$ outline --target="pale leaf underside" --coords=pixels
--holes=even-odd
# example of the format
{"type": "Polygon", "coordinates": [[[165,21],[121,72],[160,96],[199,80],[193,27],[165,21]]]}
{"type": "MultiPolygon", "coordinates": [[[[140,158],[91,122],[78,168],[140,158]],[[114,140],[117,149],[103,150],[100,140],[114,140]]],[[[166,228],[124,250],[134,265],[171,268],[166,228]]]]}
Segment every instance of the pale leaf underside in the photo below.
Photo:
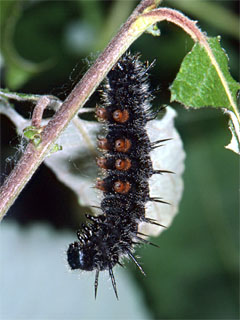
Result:
{"type": "MultiPolygon", "coordinates": [[[[96,154],[89,147],[90,142],[94,146],[96,152],[96,136],[101,129],[100,123],[85,121],[76,117],[65,130],[56,142],[62,147],[62,150],[48,156],[43,162],[52,169],[56,175],[58,179],[66,185],[78,195],[79,203],[83,206],[99,206],[102,197],[102,193],[93,188],[98,173],[95,158],[96,154]]],[[[178,205],[182,195],[183,187],[182,175],[184,168],[184,162],[185,154],[183,148],[182,142],[174,126],[174,119],[176,112],[168,106],[165,115],[161,120],[153,120],[148,125],[148,131],[151,141],[171,138],[172,140],[166,141],[163,146],[155,149],[151,154],[154,169],[169,170],[176,174],[165,173],[161,175],[154,175],[150,180],[150,195],[159,197],[168,202],[172,205],[157,203],[148,203],[146,206],[146,216],[155,220],[162,225],[169,226],[178,209],[178,205]]],[[[8,116],[16,126],[18,132],[22,132],[24,128],[30,125],[30,121],[25,119],[15,111],[12,107],[0,105],[0,112],[8,116]]],[[[165,229],[158,226],[142,223],[140,226],[139,231],[147,234],[156,236],[165,229]]],[[[95,214],[100,214],[99,210],[95,210],[95,214]]]]}

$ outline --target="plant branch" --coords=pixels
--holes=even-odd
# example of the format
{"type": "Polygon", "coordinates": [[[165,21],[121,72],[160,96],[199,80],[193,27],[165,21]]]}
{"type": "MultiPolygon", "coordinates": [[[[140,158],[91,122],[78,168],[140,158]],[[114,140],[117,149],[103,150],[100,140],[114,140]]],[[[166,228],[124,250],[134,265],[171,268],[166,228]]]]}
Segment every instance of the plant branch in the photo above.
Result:
{"type": "Polygon", "coordinates": [[[181,27],[184,31],[190,35],[195,42],[198,41],[205,49],[209,57],[209,58],[217,73],[228,98],[230,104],[238,120],[240,125],[240,115],[236,104],[233,98],[228,85],[227,81],[224,76],[218,63],[215,58],[213,53],[208,43],[207,38],[204,34],[196,25],[196,21],[191,20],[181,13],[176,10],[167,8],[160,8],[144,14],[143,13],[142,18],[147,20],[144,22],[154,24],[161,21],[166,20],[171,22],[181,27]]]}
{"type": "Polygon", "coordinates": [[[0,190],[0,221],[36,170],[48,154],[52,146],[61,133],[66,127],[77,112],[79,108],[83,106],[111,68],[132,43],[145,29],[138,30],[132,29],[132,25],[144,11],[156,8],[156,4],[161,2],[157,0],[143,0],[136,8],[117,34],[112,40],[107,47],[71,92],[60,108],[46,126],[41,134],[41,142],[37,148],[30,141],[27,146],[25,152],[16,166],[7,178],[0,190]]]}
{"type": "MultiPolygon", "coordinates": [[[[36,103],[40,100],[39,99],[43,97],[43,95],[31,94],[20,93],[10,92],[6,89],[2,89],[1,87],[0,92],[0,100],[1,98],[6,99],[10,99],[18,101],[28,101],[36,103]]],[[[62,103],[62,101],[56,97],[52,95],[44,95],[44,97],[49,99],[49,101],[48,106],[55,110],[59,109],[62,103]]]]}
{"type": "Polygon", "coordinates": [[[35,128],[40,128],[41,126],[41,124],[43,113],[45,109],[49,104],[50,103],[50,99],[46,96],[42,96],[38,101],[33,111],[32,120],[32,126],[37,127],[35,128]]]}

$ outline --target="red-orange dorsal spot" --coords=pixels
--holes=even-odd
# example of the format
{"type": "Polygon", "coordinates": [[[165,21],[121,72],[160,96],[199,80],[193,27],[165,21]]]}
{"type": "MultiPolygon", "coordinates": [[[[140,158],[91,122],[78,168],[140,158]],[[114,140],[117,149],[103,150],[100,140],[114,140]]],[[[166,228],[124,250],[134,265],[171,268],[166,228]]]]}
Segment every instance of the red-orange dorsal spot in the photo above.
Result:
{"type": "Polygon", "coordinates": [[[115,110],[113,113],[113,118],[116,122],[121,123],[125,123],[129,118],[129,112],[126,110],[120,111],[122,110],[115,110]]]}
{"type": "Polygon", "coordinates": [[[119,139],[115,141],[115,147],[116,151],[126,153],[124,152],[128,152],[131,146],[131,141],[128,139],[119,139]]]}
{"type": "Polygon", "coordinates": [[[107,164],[107,159],[103,157],[98,157],[96,160],[98,166],[103,169],[108,169],[107,164]]]}
{"type": "Polygon", "coordinates": [[[108,141],[106,138],[102,138],[98,139],[97,145],[98,147],[99,148],[103,150],[109,150],[110,148],[108,141]]]}
{"type": "Polygon", "coordinates": [[[115,162],[115,166],[117,170],[125,171],[129,169],[130,167],[131,169],[131,160],[128,158],[124,159],[125,160],[121,159],[117,159],[115,162]]]}
{"type": "Polygon", "coordinates": [[[107,120],[108,118],[108,113],[106,109],[104,108],[97,107],[96,111],[96,115],[98,119],[98,120],[103,121],[107,120]]]}
{"type": "Polygon", "coordinates": [[[129,189],[130,191],[131,185],[127,180],[126,182],[120,181],[116,181],[114,184],[114,191],[118,193],[124,194],[128,193],[129,189]]]}
{"type": "Polygon", "coordinates": [[[96,188],[100,190],[105,192],[106,191],[106,187],[104,181],[105,180],[97,179],[96,182],[96,188]]]}

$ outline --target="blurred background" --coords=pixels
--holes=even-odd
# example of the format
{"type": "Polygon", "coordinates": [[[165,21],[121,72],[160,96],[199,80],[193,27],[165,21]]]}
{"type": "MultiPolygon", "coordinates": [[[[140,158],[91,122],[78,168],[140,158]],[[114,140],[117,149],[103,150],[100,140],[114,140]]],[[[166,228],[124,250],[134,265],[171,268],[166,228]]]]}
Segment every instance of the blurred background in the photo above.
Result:
{"type": "MultiPolygon", "coordinates": [[[[207,108],[200,110],[187,110],[176,104],[171,104],[178,113],[176,125],[183,140],[186,153],[184,180],[185,188],[179,211],[170,228],[153,240],[161,248],[143,247],[137,252],[147,275],[145,279],[132,264],[127,263],[125,270],[117,272],[120,301],[115,301],[108,277],[102,277],[99,287],[99,299],[96,303],[93,298],[93,279],[90,275],[85,282],[75,274],[68,274],[63,255],[69,242],[75,240],[75,233],[86,210],[80,207],[76,197],[70,190],[57,180],[53,173],[44,165],[40,167],[14,204],[1,225],[1,271],[0,313],[3,319],[16,319],[20,316],[25,319],[82,319],[86,318],[157,319],[239,319],[239,234],[238,199],[239,177],[238,156],[225,148],[231,137],[227,127],[228,118],[219,110],[207,108]]],[[[13,91],[38,94],[52,94],[63,100],[135,7],[139,1],[102,1],[98,0],[84,1],[16,1],[1,1],[1,86],[13,91]]],[[[145,33],[130,48],[132,52],[141,52],[142,60],[157,61],[151,72],[151,83],[153,88],[159,88],[153,106],[169,104],[170,96],[169,88],[179,69],[181,61],[193,45],[192,40],[181,30],[172,24],[164,22],[159,25],[162,34],[157,39],[145,33]]],[[[210,36],[222,35],[221,43],[229,57],[229,65],[232,76],[239,81],[239,16],[239,5],[237,1],[165,0],[162,5],[178,9],[194,20],[198,20],[200,28],[210,36]]],[[[1,116],[1,183],[12,169],[19,153],[18,148],[19,141],[13,124],[5,116],[1,116]]],[[[30,118],[33,106],[28,103],[13,103],[17,110],[24,116],[30,118]]],[[[96,93],[87,103],[87,107],[94,107],[98,99],[96,93]]]]}

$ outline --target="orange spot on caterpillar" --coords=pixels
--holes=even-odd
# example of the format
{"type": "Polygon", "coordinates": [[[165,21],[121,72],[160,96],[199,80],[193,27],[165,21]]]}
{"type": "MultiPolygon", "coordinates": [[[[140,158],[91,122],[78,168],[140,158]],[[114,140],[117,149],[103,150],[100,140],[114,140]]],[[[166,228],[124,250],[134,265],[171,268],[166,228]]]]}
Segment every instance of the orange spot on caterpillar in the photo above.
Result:
{"type": "Polygon", "coordinates": [[[128,139],[119,139],[115,141],[115,147],[116,151],[121,152],[125,152],[123,153],[127,152],[130,149],[131,145],[131,141],[128,139]]]}
{"type": "Polygon", "coordinates": [[[108,169],[107,164],[107,159],[103,157],[99,157],[98,159],[97,157],[97,164],[100,168],[104,169],[108,169]]]}
{"type": "Polygon", "coordinates": [[[118,193],[124,194],[128,193],[129,189],[130,191],[131,185],[128,181],[124,182],[120,181],[116,181],[114,184],[114,191],[118,193]]]}
{"type": "Polygon", "coordinates": [[[126,160],[118,159],[116,160],[115,165],[116,169],[119,170],[125,171],[129,169],[131,166],[131,160],[128,158],[124,159],[126,160]]]}
{"type": "Polygon", "coordinates": [[[98,119],[98,120],[103,121],[107,120],[108,118],[108,113],[106,109],[104,108],[97,107],[96,111],[96,115],[98,119]]]}
{"type": "Polygon", "coordinates": [[[97,179],[96,184],[96,188],[100,190],[105,192],[106,190],[105,182],[103,180],[99,179],[97,179]]]}
{"type": "Polygon", "coordinates": [[[101,138],[99,139],[98,140],[97,145],[100,149],[105,150],[109,150],[110,148],[108,141],[106,138],[101,138]]]}
{"type": "Polygon", "coordinates": [[[126,110],[120,111],[122,110],[115,110],[113,113],[113,119],[117,122],[121,123],[125,123],[129,118],[129,112],[126,110]]]}

